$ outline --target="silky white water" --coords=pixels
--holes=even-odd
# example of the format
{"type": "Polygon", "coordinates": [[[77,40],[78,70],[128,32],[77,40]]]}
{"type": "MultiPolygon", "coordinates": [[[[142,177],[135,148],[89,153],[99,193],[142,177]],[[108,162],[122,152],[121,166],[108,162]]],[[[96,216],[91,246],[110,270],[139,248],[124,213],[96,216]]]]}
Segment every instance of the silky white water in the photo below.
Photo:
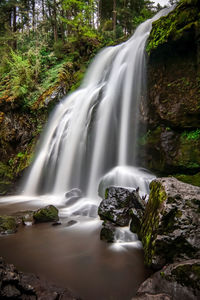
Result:
{"type": "Polygon", "coordinates": [[[146,88],[145,44],[151,30],[153,21],[168,13],[170,9],[164,9],[153,18],[145,22],[139,26],[132,37],[126,42],[118,46],[103,49],[96,57],[90,67],[82,84],[78,90],[68,96],[57,106],[50,119],[41,140],[40,146],[23,188],[23,194],[29,196],[51,194],[52,196],[63,195],[73,189],[81,190],[81,198],[71,205],[80,211],[84,206],[88,206],[88,199],[93,199],[92,203],[98,204],[98,187],[100,182],[100,193],[109,185],[117,185],[135,187],[139,186],[141,194],[148,193],[148,185],[154,176],[136,167],[137,161],[137,153],[136,149],[138,130],[139,109],[141,98],[145,98],[146,88]]]}

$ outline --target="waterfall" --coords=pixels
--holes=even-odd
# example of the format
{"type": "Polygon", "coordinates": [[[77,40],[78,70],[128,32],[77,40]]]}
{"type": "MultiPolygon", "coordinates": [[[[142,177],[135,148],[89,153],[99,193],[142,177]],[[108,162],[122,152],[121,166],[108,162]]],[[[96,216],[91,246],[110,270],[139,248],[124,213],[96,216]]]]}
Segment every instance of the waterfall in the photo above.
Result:
{"type": "Polygon", "coordinates": [[[137,158],[136,145],[137,141],[139,108],[141,97],[145,96],[146,91],[145,82],[146,75],[145,56],[145,44],[150,33],[153,21],[168,13],[170,9],[164,9],[153,18],[145,22],[138,27],[134,34],[128,41],[117,46],[103,49],[96,57],[90,67],[82,84],[78,90],[68,96],[57,106],[50,119],[41,140],[40,147],[23,188],[24,195],[62,194],[74,188],[78,188],[88,197],[96,197],[99,183],[104,188],[106,184],[113,184],[139,187],[146,193],[149,181],[154,178],[145,171],[136,168],[137,158]]]}

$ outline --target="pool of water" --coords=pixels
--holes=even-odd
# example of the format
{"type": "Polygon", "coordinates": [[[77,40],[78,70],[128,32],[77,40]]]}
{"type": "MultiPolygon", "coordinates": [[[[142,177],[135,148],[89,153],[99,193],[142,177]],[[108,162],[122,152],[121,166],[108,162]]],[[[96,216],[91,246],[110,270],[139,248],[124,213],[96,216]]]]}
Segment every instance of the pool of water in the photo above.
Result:
{"type": "MultiPolygon", "coordinates": [[[[135,294],[140,284],[149,275],[149,271],[144,267],[143,260],[143,251],[141,247],[141,243],[133,238],[131,242],[122,242],[111,244],[100,241],[99,237],[101,226],[101,222],[98,218],[78,215],[67,215],[66,208],[60,205],[59,209],[60,215],[61,225],[57,226],[53,226],[49,223],[30,226],[20,226],[16,234],[6,235],[0,236],[0,255],[9,263],[13,263],[16,267],[22,271],[35,273],[41,277],[49,280],[59,286],[64,287],[68,287],[84,300],[122,300],[131,299],[135,294]]],[[[39,208],[37,206],[43,206],[41,201],[25,201],[21,202],[19,198],[18,201],[0,201],[0,215],[5,214],[9,215],[14,212],[22,210],[39,208]]]]}

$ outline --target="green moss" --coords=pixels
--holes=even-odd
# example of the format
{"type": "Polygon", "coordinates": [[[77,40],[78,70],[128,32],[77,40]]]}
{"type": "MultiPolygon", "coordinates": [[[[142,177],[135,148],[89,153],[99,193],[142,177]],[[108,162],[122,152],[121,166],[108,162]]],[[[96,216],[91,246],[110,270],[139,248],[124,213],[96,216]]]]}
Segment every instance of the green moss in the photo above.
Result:
{"type": "Polygon", "coordinates": [[[154,245],[153,241],[155,238],[157,234],[159,225],[159,215],[162,210],[162,203],[167,200],[167,196],[161,184],[155,180],[151,182],[150,187],[150,194],[148,203],[145,212],[139,236],[142,240],[145,256],[145,263],[147,266],[151,266],[154,253],[154,245]]]}
{"type": "Polygon", "coordinates": [[[106,188],[105,193],[105,199],[109,198],[108,197],[108,194],[109,188],[106,188]]]}
{"type": "Polygon", "coordinates": [[[17,228],[17,224],[15,219],[14,217],[6,216],[0,216],[0,233],[3,234],[10,234],[16,232],[17,228]]]}
{"type": "Polygon", "coordinates": [[[40,209],[38,209],[35,213],[34,211],[33,217],[34,219],[37,223],[42,222],[49,222],[58,221],[59,217],[58,216],[58,210],[55,206],[51,205],[48,206],[40,209]]]}
{"type": "Polygon", "coordinates": [[[196,129],[195,131],[188,131],[190,132],[185,131],[181,134],[181,138],[184,142],[185,139],[189,141],[192,140],[199,140],[200,138],[200,129],[196,129]]]}
{"type": "Polygon", "coordinates": [[[175,278],[177,282],[184,286],[189,286],[195,289],[196,289],[200,290],[200,265],[199,263],[195,263],[192,265],[181,265],[176,268],[172,271],[172,274],[175,278]]]}
{"type": "Polygon", "coordinates": [[[190,175],[182,174],[172,175],[179,180],[184,182],[190,184],[197,186],[199,186],[200,188],[200,172],[194,175],[190,175]]]}
{"type": "Polygon", "coordinates": [[[199,5],[196,0],[186,1],[187,0],[182,0],[172,12],[167,16],[161,18],[153,23],[153,27],[146,47],[148,54],[154,49],[170,40],[177,40],[181,38],[185,32],[189,31],[193,27],[197,28],[199,20],[199,5]]]}

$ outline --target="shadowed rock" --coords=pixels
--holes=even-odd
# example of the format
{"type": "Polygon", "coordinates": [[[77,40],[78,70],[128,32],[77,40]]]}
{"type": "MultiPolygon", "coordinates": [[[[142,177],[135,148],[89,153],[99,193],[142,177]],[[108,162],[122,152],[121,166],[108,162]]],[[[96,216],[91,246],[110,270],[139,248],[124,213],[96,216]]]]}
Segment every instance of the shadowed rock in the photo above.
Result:
{"type": "Polygon", "coordinates": [[[80,299],[73,295],[71,291],[66,288],[61,288],[54,285],[46,281],[41,279],[37,276],[33,274],[19,272],[12,264],[6,264],[0,257],[0,275],[1,273],[0,280],[0,299],[18,299],[37,300],[35,299],[52,300],[60,299],[65,300],[76,300],[80,299]]]}
{"type": "Polygon", "coordinates": [[[177,300],[195,300],[200,298],[200,260],[187,260],[182,262],[173,264],[163,268],[162,270],[157,272],[150,277],[142,283],[137,292],[137,296],[132,299],[136,300],[154,300],[152,299],[161,300],[161,299],[166,300],[170,299],[177,300]]]}
{"type": "Polygon", "coordinates": [[[162,178],[152,181],[150,185],[150,197],[145,212],[140,233],[144,248],[145,256],[145,261],[147,265],[158,269],[164,266],[165,264],[180,261],[184,259],[200,258],[200,188],[198,187],[183,183],[172,177],[173,178],[162,178]]]}

